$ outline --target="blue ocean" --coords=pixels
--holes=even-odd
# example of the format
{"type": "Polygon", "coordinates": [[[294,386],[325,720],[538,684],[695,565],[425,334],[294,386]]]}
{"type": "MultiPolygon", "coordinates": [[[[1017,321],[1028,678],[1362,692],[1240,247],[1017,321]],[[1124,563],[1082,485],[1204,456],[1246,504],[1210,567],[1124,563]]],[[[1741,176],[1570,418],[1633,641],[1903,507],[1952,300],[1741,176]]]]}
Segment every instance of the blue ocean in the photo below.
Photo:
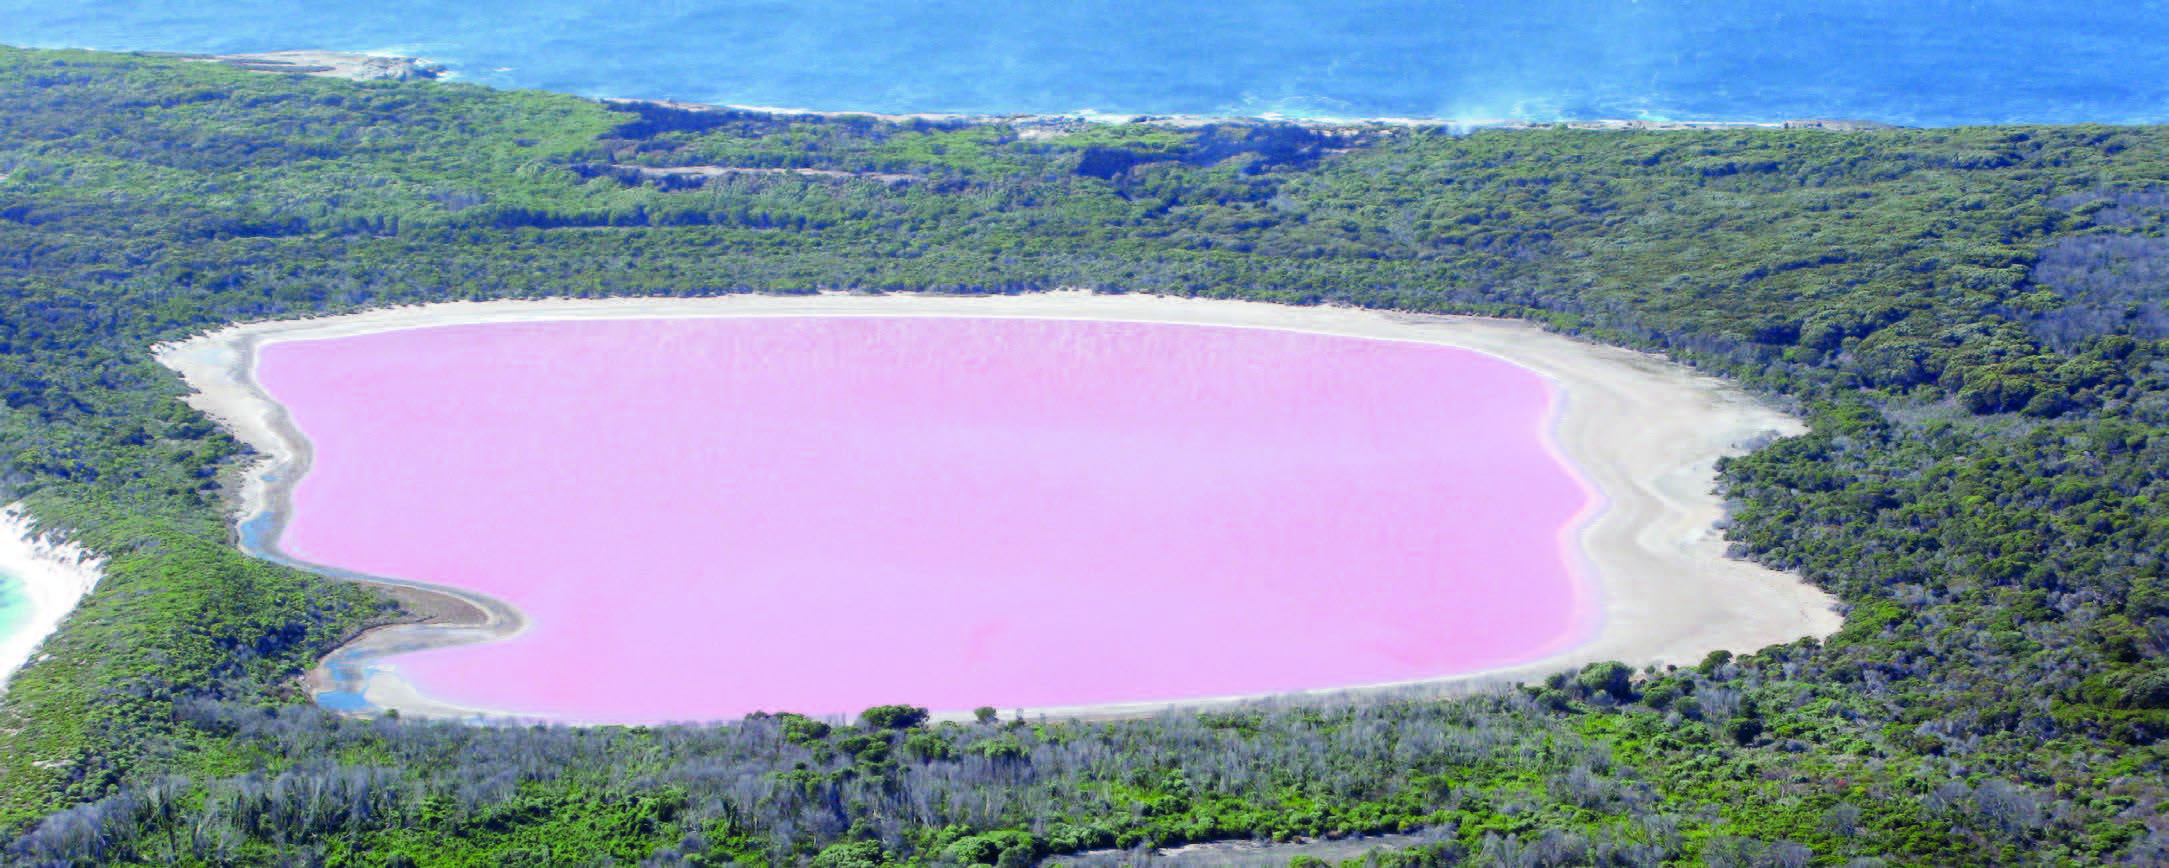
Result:
{"type": "Polygon", "coordinates": [[[0,0],[0,43],[24,46],[219,52],[312,48],[415,55],[445,64],[465,79],[497,86],[616,96],[836,110],[992,113],[1226,114],[1334,118],[1774,120],[1841,116],[1927,126],[2014,122],[2157,122],[2169,120],[2169,5],[2153,0],[1516,0],[1254,0],[1245,3],[1082,0],[928,0],[911,4],[870,0],[510,0],[331,2],[320,0],[0,0]]]}

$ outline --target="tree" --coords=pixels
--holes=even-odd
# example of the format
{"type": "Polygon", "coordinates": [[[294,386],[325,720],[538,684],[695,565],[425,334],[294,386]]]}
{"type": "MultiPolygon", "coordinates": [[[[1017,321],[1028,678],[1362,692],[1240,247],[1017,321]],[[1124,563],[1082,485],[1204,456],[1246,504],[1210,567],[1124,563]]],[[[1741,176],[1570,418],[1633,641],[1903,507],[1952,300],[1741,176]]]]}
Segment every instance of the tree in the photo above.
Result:
{"type": "Polygon", "coordinates": [[[859,725],[865,728],[899,730],[923,726],[929,718],[929,711],[922,707],[903,705],[885,705],[867,709],[859,716],[859,725]]]}
{"type": "Polygon", "coordinates": [[[1605,661],[1585,667],[1577,678],[1577,683],[1587,690],[1594,692],[1600,691],[1608,694],[1614,699],[1622,703],[1634,701],[1631,682],[1632,668],[1618,661],[1605,661]]]}

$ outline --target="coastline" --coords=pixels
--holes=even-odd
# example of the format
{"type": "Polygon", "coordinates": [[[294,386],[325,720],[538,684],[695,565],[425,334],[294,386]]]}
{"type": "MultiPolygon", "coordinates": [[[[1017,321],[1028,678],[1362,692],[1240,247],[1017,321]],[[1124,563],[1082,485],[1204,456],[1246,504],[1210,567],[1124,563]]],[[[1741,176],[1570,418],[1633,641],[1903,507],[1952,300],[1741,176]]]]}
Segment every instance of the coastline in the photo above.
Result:
{"type": "MultiPolygon", "coordinates": [[[[1061,291],[1017,296],[820,295],[457,302],[386,309],[351,315],[237,325],[153,349],[159,362],[180,372],[195,392],[188,400],[266,456],[243,476],[239,519],[245,551],[270,560],[411,595],[410,609],[425,619],[370,630],[336,651],[309,676],[318,695],[351,693],[362,705],[440,718],[499,714],[434,702],[373,662],[398,653],[514,635],[525,622],[503,601],[422,580],[366,576],[303,562],[279,553],[275,542],[293,484],[308,467],[308,443],[252,378],[256,349],[271,343],[488,322],[684,317],[923,316],[1101,320],[1277,329],[1361,338],[1423,342],[1481,352],[1536,372],[1555,389],[1552,446],[1602,499],[1560,533],[1561,546],[1576,558],[1588,593],[1576,622],[1594,626],[1535,659],[1481,672],[1389,684],[1356,685],[1282,696],[1318,697],[1358,693],[1449,695],[1508,684],[1589,662],[1615,658],[1633,664],[1694,664],[1711,650],[1745,651],[1836,631],[1842,624],[1832,598],[1788,575],[1724,557],[1725,544],[1716,528],[1723,506],[1713,491],[1715,460],[1757,437],[1798,433],[1805,427],[1722,383],[1644,354],[1574,341],[1519,321],[1399,314],[1344,308],[1307,308],[1248,302],[1061,291]]],[[[1269,697],[1247,696],[1031,709],[1039,714],[1068,717],[1122,716],[1269,697]]],[[[942,718],[967,717],[963,710],[941,709],[942,718]]]]}
{"type": "Polygon", "coordinates": [[[17,671],[32,663],[39,647],[102,579],[104,559],[72,543],[55,541],[36,532],[34,520],[20,502],[0,508],[0,572],[20,580],[31,612],[17,633],[0,638],[0,695],[4,695],[7,683],[17,671]]]}
{"type": "Polygon", "coordinates": [[[1397,128],[1446,129],[1451,131],[1565,129],[1601,131],[1734,130],[1813,130],[1835,132],[1864,132],[1903,128],[1871,120],[1826,118],[1801,118],[1757,121],[1659,120],[1624,118],[1543,121],[1502,118],[1393,117],[1311,117],[1270,113],[1253,116],[1181,115],[1133,115],[1102,113],[885,113],[866,111],[841,111],[738,104],[709,104],[666,99],[620,98],[600,98],[606,104],[649,105],[672,110],[698,112],[748,112],[783,118],[815,118],[825,120],[868,117],[885,123],[906,124],[914,122],[1013,125],[1027,138],[1053,138],[1094,125],[1146,124],[1174,129],[1195,129],[1218,125],[1292,125],[1323,132],[1397,128]]]}
{"type": "MultiPolygon", "coordinates": [[[[1458,131],[1562,128],[1606,131],[1804,129],[1840,132],[1874,131],[1901,127],[1871,120],[1822,118],[1739,121],[1620,118],[1545,121],[1507,118],[1388,117],[1316,117],[1266,113],[1253,116],[1151,115],[1093,112],[974,113],[843,111],[737,104],[710,104],[667,99],[604,97],[596,101],[612,104],[641,104],[686,111],[751,112],[775,116],[831,119],[870,118],[890,123],[920,122],[1013,125],[1039,137],[1057,137],[1087,125],[1140,123],[1182,129],[1219,125],[1289,124],[1320,130],[1341,130],[1384,127],[1443,128],[1458,131]]],[[[298,49],[225,55],[142,52],[222,64],[249,71],[364,80],[435,80],[456,77],[458,73],[424,58],[312,49],[298,49]]]]}

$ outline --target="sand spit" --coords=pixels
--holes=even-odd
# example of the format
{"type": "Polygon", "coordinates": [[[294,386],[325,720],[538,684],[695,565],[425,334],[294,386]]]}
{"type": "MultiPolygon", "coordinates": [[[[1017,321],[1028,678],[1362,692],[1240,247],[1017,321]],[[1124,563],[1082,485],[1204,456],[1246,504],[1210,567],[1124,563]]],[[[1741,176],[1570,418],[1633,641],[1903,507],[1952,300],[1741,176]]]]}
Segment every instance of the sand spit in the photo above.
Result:
{"type": "Polygon", "coordinates": [[[103,559],[72,543],[57,542],[36,532],[34,520],[20,503],[0,507],[0,573],[21,581],[32,613],[19,632],[0,638],[0,693],[4,693],[6,682],[14,673],[28,664],[45,638],[53,633],[78,603],[94,589],[102,577],[103,559]]]}
{"type": "MultiPolygon", "coordinates": [[[[1604,505],[1566,532],[1595,586],[1596,634],[1548,657],[1508,668],[1423,681],[1312,692],[1311,697],[1382,690],[1441,696],[1532,678],[1585,662],[1615,659],[1635,664],[1692,664],[1714,649],[1743,652],[1808,636],[1825,637],[1842,626],[1833,598],[1784,573],[1724,557],[1721,502],[1713,492],[1715,461],[1760,438],[1801,433],[1801,423],[1716,380],[1649,355],[1578,342],[1517,321],[1394,314],[1351,309],[1067,291],[1016,296],[845,295],[459,302],[386,309],[355,315],[239,325],[155,349],[158,361],[180,372],[197,393],[188,399],[267,457],[245,474],[238,519],[250,553],[337,576],[398,588],[428,611],[428,621],[373,630],[333,655],[313,676],[317,689],[359,692],[370,704],[411,714],[458,716],[484,713],[436,704],[369,661],[397,652],[504,637],[521,629],[520,614],[500,601],[423,580],[359,576],[286,558],[275,547],[292,483],[308,468],[309,446],[253,379],[256,349],[270,343],[473,323],[690,317],[929,316],[1102,320],[1280,329],[1359,338],[1422,342],[1482,352],[1539,373],[1563,395],[1555,432],[1556,445],[1600,494],[1604,505]]],[[[1127,716],[1170,707],[1155,703],[1030,709],[1050,716],[1127,716]]]]}

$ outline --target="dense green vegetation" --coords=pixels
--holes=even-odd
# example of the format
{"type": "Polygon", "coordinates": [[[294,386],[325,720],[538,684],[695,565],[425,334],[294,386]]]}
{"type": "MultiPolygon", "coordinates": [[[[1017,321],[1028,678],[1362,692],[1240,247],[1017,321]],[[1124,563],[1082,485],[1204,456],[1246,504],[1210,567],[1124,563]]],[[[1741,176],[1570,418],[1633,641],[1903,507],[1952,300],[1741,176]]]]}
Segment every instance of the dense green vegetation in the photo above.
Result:
{"type": "Polygon", "coordinates": [[[441,83],[365,84],[246,73],[170,59],[0,49],[0,493],[113,559],[108,579],[0,703],[0,831],[24,864],[145,864],[978,863],[1120,859],[1109,851],[1201,840],[1415,831],[1407,864],[2157,864],[2169,859],[2163,733],[2169,730],[2169,318],[2169,129],[2029,127],[1874,132],[1311,129],[1289,126],[1039,128],[686,111],[441,83]],[[720,727],[492,729],[327,715],[299,697],[294,677],[347,634],[395,613],[363,592],[238,556],[220,497],[242,447],[187,407],[148,347],[222,323],[439,299],[815,291],[1015,292],[1077,287],[1524,317],[1598,340],[1664,352],[1800,408],[1814,428],[1722,467],[1737,554],[1798,572],[1846,601],[1850,618],[1839,635],[1661,671],[1600,664],[1501,696],[1170,715],[1141,721],[926,724],[908,709],[877,709],[849,727],[778,714],[720,727]]]}

